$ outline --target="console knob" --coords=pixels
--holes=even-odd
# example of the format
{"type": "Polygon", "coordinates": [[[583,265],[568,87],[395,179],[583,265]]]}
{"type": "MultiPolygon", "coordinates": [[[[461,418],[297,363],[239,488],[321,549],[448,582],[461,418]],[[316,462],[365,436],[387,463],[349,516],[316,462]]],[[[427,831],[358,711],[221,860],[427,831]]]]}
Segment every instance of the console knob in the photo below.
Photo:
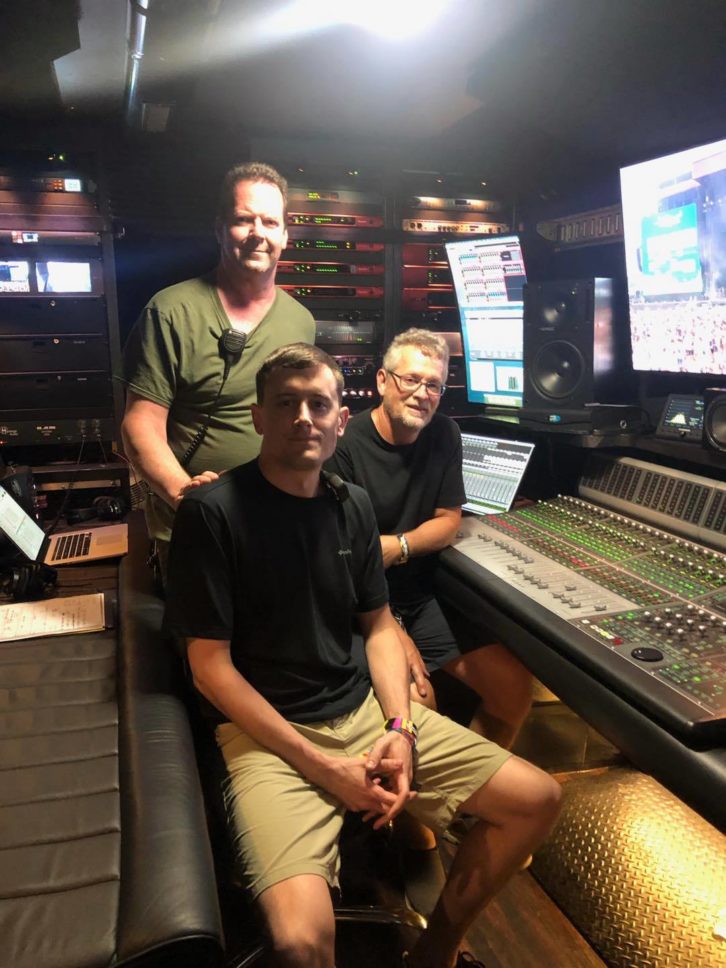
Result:
{"type": "Polygon", "coordinates": [[[631,656],[639,661],[650,662],[656,662],[664,658],[662,651],[653,647],[636,647],[631,652],[631,656]]]}

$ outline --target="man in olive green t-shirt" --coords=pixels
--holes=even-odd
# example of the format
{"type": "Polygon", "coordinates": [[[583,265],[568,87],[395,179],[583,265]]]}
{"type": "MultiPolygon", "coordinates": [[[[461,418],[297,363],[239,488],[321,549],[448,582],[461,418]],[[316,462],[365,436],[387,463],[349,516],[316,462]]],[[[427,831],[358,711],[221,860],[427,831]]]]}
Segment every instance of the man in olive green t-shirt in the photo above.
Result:
{"type": "Polygon", "coordinates": [[[146,306],[129,337],[124,350],[123,380],[128,390],[122,433],[127,455],[151,489],[146,510],[149,533],[159,547],[162,572],[176,506],[189,488],[216,478],[223,471],[256,457],[261,442],[252,425],[250,406],[255,400],[255,374],[270,351],[292,342],[314,342],[315,328],[311,313],[275,285],[276,266],[287,243],[286,218],[287,184],[271,166],[252,163],[231,168],[223,181],[215,228],[221,252],[218,266],[210,275],[183,282],[159,292],[146,306]],[[232,359],[223,387],[225,364],[219,340],[231,328],[247,337],[241,355],[232,359]],[[184,458],[208,418],[208,430],[190,460],[184,458]]]}

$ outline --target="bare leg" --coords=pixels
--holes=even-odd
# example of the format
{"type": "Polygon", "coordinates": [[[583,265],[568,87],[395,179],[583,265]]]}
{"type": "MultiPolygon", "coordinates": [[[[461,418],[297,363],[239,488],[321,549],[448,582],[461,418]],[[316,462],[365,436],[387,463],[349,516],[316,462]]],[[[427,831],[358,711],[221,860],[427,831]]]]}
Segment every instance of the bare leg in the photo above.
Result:
{"type": "Polygon", "coordinates": [[[523,664],[501,643],[495,643],[461,655],[446,664],[445,671],[466,684],[476,692],[482,700],[474,715],[469,728],[506,749],[511,747],[531,707],[532,697],[532,676],[523,664]]]}
{"type": "Polygon", "coordinates": [[[272,944],[274,963],[285,968],[334,968],[335,928],[333,908],[328,884],[323,877],[313,874],[303,874],[286,879],[265,890],[258,899],[267,925],[272,944]]]}
{"type": "MultiPolygon", "coordinates": [[[[407,898],[412,906],[420,913],[427,917],[433,909],[445,880],[445,873],[437,848],[437,842],[434,832],[404,810],[394,821],[395,834],[400,847],[400,856],[407,898]]],[[[411,683],[411,699],[436,711],[436,701],[433,688],[429,682],[426,697],[421,697],[415,683],[411,683]]]]}
{"type": "Polygon", "coordinates": [[[512,757],[493,776],[461,806],[461,811],[478,817],[479,821],[464,838],[458,851],[440,899],[429,921],[428,928],[419,938],[409,957],[410,968],[449,968],[455,964],[457,953],[466,931],[482,909],[548,834],[559,812],[560,787],[550,776],[525,761],[512,757]]]}

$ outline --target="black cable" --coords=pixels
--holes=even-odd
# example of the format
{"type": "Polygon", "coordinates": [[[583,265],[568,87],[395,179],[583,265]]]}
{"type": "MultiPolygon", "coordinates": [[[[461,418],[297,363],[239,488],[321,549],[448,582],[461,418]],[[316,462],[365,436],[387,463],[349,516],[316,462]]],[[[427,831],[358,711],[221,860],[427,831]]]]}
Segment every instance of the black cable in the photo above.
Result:
{"type": "Polygon", "coordinates": [[[217,408],[220,397],[229,375],[232,364],[240,359],[246,343],[246,334],[233,329],[227,329],[219,339],[219,350],[224,359],[224,371],[221,383],[211,406],[205,415],[204,422],[195,435],[180,461],[181,468],[186,468],[203,441],[208,431],[211,419],[217,408]]]}
{"type": "Polygon", "coordinates": [[[85,444],[86,438],[82,437],[79,451],[74,471],[63,496],[60,507],[55,518],[46,533],[47,536],[52,535],[57,527],[61,518],[65,512],[69,497],[75,483],[77,475],[80,469],[81,460],[85,444]]]}

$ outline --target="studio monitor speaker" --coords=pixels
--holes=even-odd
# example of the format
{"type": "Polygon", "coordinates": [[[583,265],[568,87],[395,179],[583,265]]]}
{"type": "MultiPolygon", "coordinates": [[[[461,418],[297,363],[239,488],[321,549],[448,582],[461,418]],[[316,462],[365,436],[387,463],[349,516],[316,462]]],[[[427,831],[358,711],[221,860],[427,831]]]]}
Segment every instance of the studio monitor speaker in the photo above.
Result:
{"type": "Polygon", "coordinates": [[[524,378],[524,392],[523,405],[525,410],[579,410],[592,403],[616,402],[613,381],[615,366],[612,320],[612,281],[604,278],[527,284],[525,289],[523,338],[524,378]]]}
{"type": "Polygon", "coordinates": [[[703,444],[707,448],[711,448],[720,452],[726,453],[726,387],[719,388],[708,388],[704,390],[703,444]]]}

